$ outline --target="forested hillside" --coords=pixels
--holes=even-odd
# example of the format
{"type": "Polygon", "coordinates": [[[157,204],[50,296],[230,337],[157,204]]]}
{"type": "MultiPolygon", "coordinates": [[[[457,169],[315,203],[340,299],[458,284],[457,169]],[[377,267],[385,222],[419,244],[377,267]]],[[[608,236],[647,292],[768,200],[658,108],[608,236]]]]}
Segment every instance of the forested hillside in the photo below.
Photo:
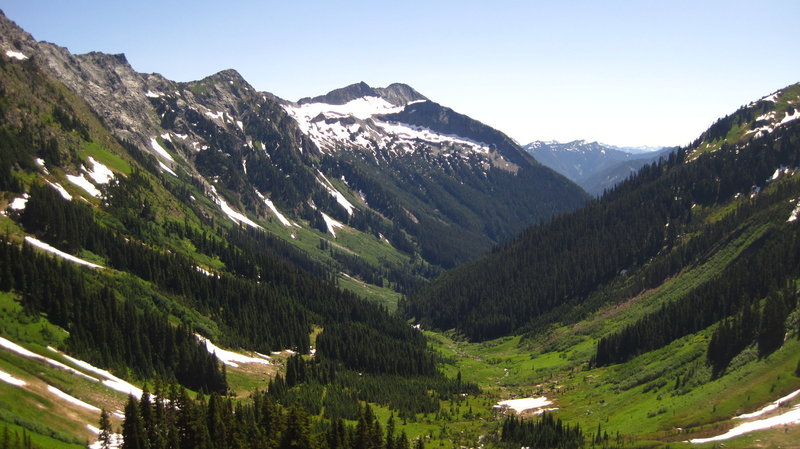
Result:
{"type": "MultiPolygon", "coordinates": [[[[771,132],[742,143],[721,143],[720,149],[688,161],[701,143],[673,154],[666,160],[644,167],[635,178],[622,184],[582,209],[526,231],[517,239],[486,257],[445,274],[428,288],[410,297],[404,308],[408,316],[417,317],[424,325],[442,329],[456,328],[472,339],[484,340],[514,333],[533,331],[553,322],[579,318],[605,303],[623,300],[645,289],[652,288],[690,265],[709,257],[720,244],[748,226],[768,226],[772,229],[741,263],[752,268],[757,246],[773,244],[786,252],[779,269],[764,267],[763,271],[748,274],[758,278],[764,286],[741,278],[733,264],[728,275],[755,290],[745,295],[723,278],[718,281],[749,301],[760,298],[798,276],[792,245],[796,225],[786,222],[789,206],[774,208],[797,198],[796,184],[791,181],[781,184],[775,193],[757,195],[762,188],[800,166],[800,133],[796,122],[791,121],[771,132]],[[600,288],[626,276],[632,279],[625,290],[608,293],[600,288]],[[722,207],[730,208],[718,218],[709,221],[708,210],[722,207]]],[[[695,331],[737,311],[738,307],[721,299],[727,307],[707,306],[717,311],[692,327],[695,331]]],[[[677,323],[689,325],[688,321],[676,318],[677,323]]],[[[696,317],[696,309],[685,316],[696,317]]]]}

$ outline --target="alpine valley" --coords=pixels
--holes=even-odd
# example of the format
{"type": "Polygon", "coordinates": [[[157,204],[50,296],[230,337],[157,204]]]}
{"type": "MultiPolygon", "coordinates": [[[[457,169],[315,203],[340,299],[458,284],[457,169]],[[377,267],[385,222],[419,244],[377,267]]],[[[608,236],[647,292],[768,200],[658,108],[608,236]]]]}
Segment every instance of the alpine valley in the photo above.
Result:
{"type": "Polygon", "coordinates": [[[689,146],[640,157],[581,142],[566,144],[575,160],[548,161],[542,141],[522,147],[501,132],[439,104],[403,83],[376,89],[362,82],[293,102],[256,90],[233,69],[188,83],[136,72],[123,55],[73,54],[57,45],[38,41],[0,13],[0,448],[345,448],[400,449],[412,447],[558,448],[621,447],[797,447],[800,435],[800,312],[797,299],[800,263],[800,85],[788,86],[721,119],[689,146]]]}

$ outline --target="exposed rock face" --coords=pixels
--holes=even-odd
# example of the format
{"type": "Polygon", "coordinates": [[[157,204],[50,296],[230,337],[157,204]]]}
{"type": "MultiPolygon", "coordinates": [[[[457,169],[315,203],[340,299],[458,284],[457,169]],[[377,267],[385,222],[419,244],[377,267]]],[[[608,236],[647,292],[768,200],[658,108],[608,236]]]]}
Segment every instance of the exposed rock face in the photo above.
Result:
{"type": "Polygon", "coordinates": [[[0,16],[0,47],[9,57],[28,58],[83,99],[114,135],[156,158],[151,167],[166,176],[187,177],[224,211],[241,211],[262,219],[275,207],[297,221],[301,219],[321,229],[328,217],[377,235],[393,232],[395,242],[404,241],[402,251],[419,252],[428,260],[446,267],[463,262],[528,225],[582,204],[586,197],[578,187],[538,164],[505,134],[431,101],[408,85],[396,83],[384,88],[374,88],[362,82],[293,103],[256,90],[234,70],[226,70],[197,81],[184,83],[171,81],[158,74],[137,73],[123,56],[95,52],[75,56],[65,48],[36,40],[7,19],[0,16]]]}

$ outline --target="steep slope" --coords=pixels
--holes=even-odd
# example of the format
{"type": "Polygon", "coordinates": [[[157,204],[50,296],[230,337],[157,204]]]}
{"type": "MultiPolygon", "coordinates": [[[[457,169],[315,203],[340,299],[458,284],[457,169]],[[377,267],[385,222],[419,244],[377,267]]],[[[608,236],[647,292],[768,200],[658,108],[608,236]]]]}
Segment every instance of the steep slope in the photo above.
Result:
{"type": "MultiPolygon", "coordinates": [[[[334,262],[351,276],[362,276],[354,265],[369,265],[372,272],[397,272],[400,266],[413,264],[415,255],[433,264],[449,267],[481,254],[493,244],[511,237],[521,228],[582,204],[585,197],[578,187],[538,165],[502,133],[431,102],[407,85],[397,84],[373,89],[363,82],[293,104],[256,90],[231,69],[196,82],[175,83],[157,74],[137,74],[122,55],[89,54],[72,56],[66,49],[34,39],[6,19],[2,20],[3,49],[26,55],[84,99],[116,137],[155,157],[154,163],[163,172],[202,187],[200,192],[235,222],[252,227],[265,227],[264,220],[277,220],[288,228],[297,226],[327,232],[347,252],[363,252],[351,239],[337,239],[337,229],[353,234],[359,241],[372,240],[370,253],[384,252],[376,243],[390,243],[389,255],[348,263],[334,262]]],[[[403,289],[420,282],[419,276],[408,273],[385,282],[403,284],[403,289]]],[[[278,234],[292,242],[293,229],[285,229],[278,234]]],[[[418,266],[417,272],[436,271],[418,266]]]]}
{"type": "MultiPolygon", "coordinates": [[[[722,150],[693,160],[699,145],[706,145],[704,140],[643,171],[633,179],[620,185],[603,198],[574,213],[559,217],[547,224],[529,229],[519,238],[484,259],[447,273],[432,286],[410,300],[408,312],[429,325],[444,329],[456,327],[471,338],[484,339],[521,331],[563,318],[563,313],[598,306],[587,304],[587,300],[601,301],[620,300],[624,298],[598,298],[593,295],[598,287],[614,281],[621,273],[641,280],[634,288],[649,288],[678,272],[684,266],[702,257],[727,238],[732,229],[719,229],[699,218],[698,208],[727,210],[741,195],[749,195],[798,167],[797,122],[784,121],[774,131],[733,148],[721,143],[722,150]]],[[[785,101],[796,101],[796,88],[792,86],[775,95],[785,101]]]]}
{"type": "Polygon", "coordinates": [[[800,268],[800,228],[798,222],[800,195],[800,128],[791,111],[800,98],[795,85],[768,96],[772,126],[748,119],[753,104],[718,122],[696,143],[645,169],[585,208],[524,232],[519,238],[485,257],[446,273],[406,302],[402,309],[425,328],[445,330],[455,341],[437,335],[445,356],[455,358],[451,369],[473,373],[467,379],[498,386],[504,399],[517,394],[544,396],[560,418],[597,431],[593,440],[617,448],[638,440],[655,440],[654,446],[792,447],[797,442],[800,377],[798,361],[800,268]]]}
{"type": "Polygon", "coordinates": [[[418,241],[422,256],[438,265],[451,266],[470,259],[493,244],[509,238],[524,226],[576,207],[586,198],[574,185],[533,161],[510,139],[498,131],[431,101],[407,86],[395,84],[383,89],[373,89],[363,82],[317,97],[283,105],[325,155],[321,163],[332,178],[343,179],[351,189],[358,191],[366,204],[418,241]]]}
{"type": "MultiPolygon", "coordinates": [[[[196,83],[162,85],[130,94],[148,105],[153,125],[134,126],[120,119],[137,114],[138,106],[108,114],[103,121],[95,112],[123,88],[111,73],[128,67],[121,58],[89,55],[68,70],[87,70],[107,63],[117,68],[106,72],[110,88],[88,80],[85,84],[98,92],[95,106],[67,86],[49,67],[39,64],[47,52],[3,38],[0,59],[0,252],[0,396],[0,423],[35,434],[36,445],[70,447],[87,441],[98,421],[100,407],[121,412],[128,391],[143,397],[142,385],[175,383],[194,390],[224,394],[266,387],[289,353],[299,353],[324,367],[326,375],[354,376],[365,373],[381,381],[382,376],[405,376],[450,388],[439,372],[421,334],[381,307],[337,286],[338,265],[324,264],[263,228],[285,229],[316,248],[325,234],[295,225],[268,203],[261,209],[289,222],[271,222],[258,214],[245,215],[237,210],[248,191],[263,204],[255,189],[275,193],[255,179],[242,191],[234,187],[242,178],[215,153],[242,151],[254,157],[251,167],[270,159],[284,160],[276,170],[283,177],[308,177],[297,184],[347,213],[322,175],[303,163],[306,154],[316,151],[279,106],[251,111],[247,102],[233,103],[242,109],[213,109],[231,104],[227,96],[237,89],[250,90],[230,71],[196,83]],[[239,131],[250,126],[258,140],[252,146],[239,131]],[[131,387],[123,393],[107,385],[122,379],[131,387]],[[223,350],[214,344],[246,350],[248,355],[223,350]],[[192,106],[176,110],[171,105],[191,102],[192,106]],[[284,350],[273,358],[263,355],[284,350]]],[[[289,209],[293,196],[291,179],[274,198],[289,209]]],[[[415,400],[432,402],[430,388],[417,391],[415,400]]],[[[139,90],[142,78],[133,73],[131,83],[139,90]]],[[[331,247],[319,252],[337,260],[331,247]]],[[[375,247],[389,246],[373,238],[375,247]]]]}
{"type": "Polygon", "coordinates": [[[669,149],[665,148],[652,151],[635,151],[635,149],[621,150],[608,145],[581,140],[566,143],[535,141],[522,147],[537,160],[544,165],[560,173],[579,185],[592,195],[599,196],[605,191],[634,174],[644,165],[656,161],[661,157],[665,157],[675,148],[669,149]]]}

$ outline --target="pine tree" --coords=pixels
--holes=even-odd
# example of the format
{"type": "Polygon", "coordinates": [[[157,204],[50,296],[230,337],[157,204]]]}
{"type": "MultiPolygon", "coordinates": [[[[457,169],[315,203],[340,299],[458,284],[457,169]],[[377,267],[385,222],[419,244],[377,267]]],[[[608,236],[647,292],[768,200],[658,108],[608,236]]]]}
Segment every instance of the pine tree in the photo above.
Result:
{"type": "Polygon", "coordinates": [[[125,407],[125,419],[123,423],[122,430],[123,442],[122,449],[149,449],[148,441],[141,416],[138,402],[133,395],[129,395],[128,401],[125,407]]]}
{"type": "Polygon", "coordinates": [[[109,415],[105,409],[101,409],[99,424],[100,432],[98,436],[98,440],[100,444],[101,449],[110,449],[111,446],[112,428],[110,420],[109,415]]]}

